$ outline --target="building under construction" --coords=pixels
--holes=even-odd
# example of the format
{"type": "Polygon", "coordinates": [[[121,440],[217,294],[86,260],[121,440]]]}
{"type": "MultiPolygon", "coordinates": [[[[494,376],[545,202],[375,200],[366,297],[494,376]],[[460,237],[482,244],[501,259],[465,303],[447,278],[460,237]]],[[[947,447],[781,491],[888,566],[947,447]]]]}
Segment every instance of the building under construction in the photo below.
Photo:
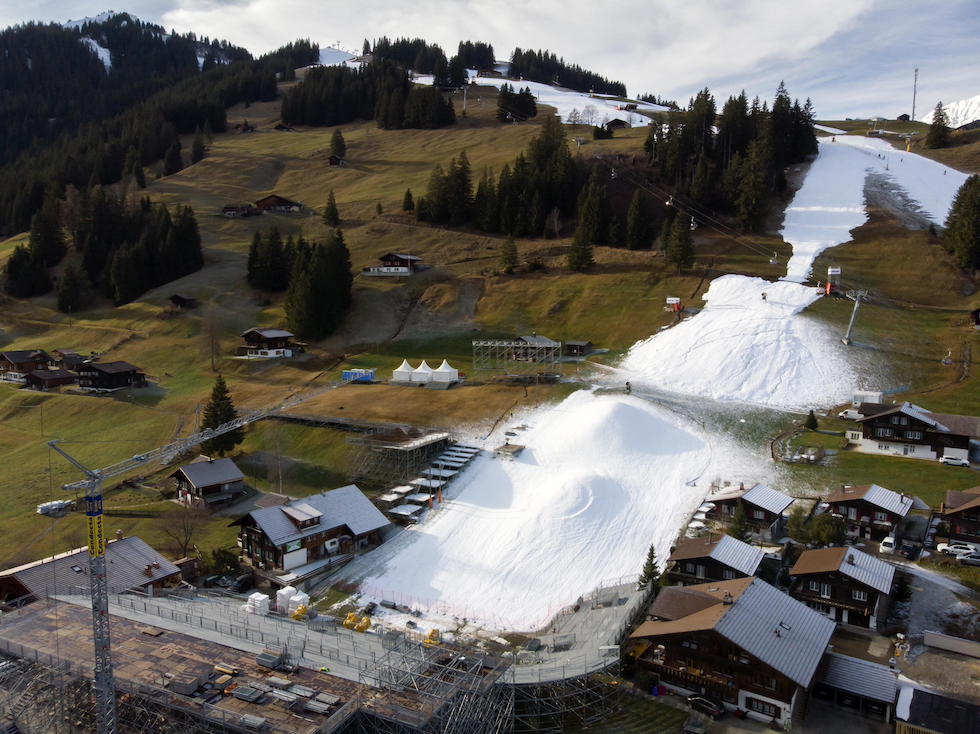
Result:
{"type": "Polygon", "coordinates": [[[347,441],[351,451],[350,464],[350,474],[356,481],[383,486],[392,486],[418,477],[434,458],[444,452],[453,440],[450,432],[416,427],[399,427],[386,430],[365,433],[352,436],[347,441]]]}
{"type": "MultiPolygon", "coordinates": [[[[602,627],[618,638],[645,599],[635,594],[635,581],[601,597],[614,600],[604,608],[584,600],[554,622],[558,633],[545,638],[542,650],[503,655],[468,646],[434,643],[415,632],[379,629],[368,635],[344,629],[332,617],[306,623],[280,617],[245,614],[237,600],[208,596],[159,598],[117,593],[109,598],[118,731],[142,734],[253,732],[310,734],[332,732],[348,734],[503,734],[507,732],[562,732],[569,723],[601,720],[617,707],[619,687],[613,684],[619,665],[618,646],[596,644],[618,641],[592,634],[577,644],[568,629],[602,627]]],[[[91,616],[82,596],[37,601],[0,615],[0,727],[0,732],[78,734],[98,731],[91,679],[94,671],[91,616]]]]}

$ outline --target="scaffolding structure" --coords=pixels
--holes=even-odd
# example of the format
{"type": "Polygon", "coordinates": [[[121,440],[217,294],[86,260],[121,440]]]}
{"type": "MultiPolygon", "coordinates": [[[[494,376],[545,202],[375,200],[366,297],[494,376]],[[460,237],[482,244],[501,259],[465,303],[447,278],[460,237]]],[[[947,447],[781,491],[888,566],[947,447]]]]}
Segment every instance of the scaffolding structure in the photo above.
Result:
{"type": "Polygon", "coordinates": [[[348,446],[351,453],[350,459],[351,475],[356,481],[383,486],[391,486],[409,481],[420,476],[423,469],[427,468],[433,459],[447,449],[453,440],[449,432],[418,427],[409,427],[364,433],[348,438],[348,446]]]}
{"type": "Polygon", "coordinates": [[[562,343],[542,337],[533,337],[528,340],[519,339],[509,340],[472,340],[473,369],[477,372],[495,372],[516,375],[552,375],[560,372],[562,349],[562,343]]]}
{"type": "Polygon", "coordinates": [[[619,673],[619,659],[617,655],[604,670],[551,681],[546,683],[514,685],[514,711],[512,731],[516,734],[531,732],[541,734],[561,734],[572,724],[579,726],[599,722],[617,711],[621,702],[621,688],[615,683],[619,673]]]}
{"type": "Polygon", "coordinates": [[[388,652],[373,666],[361,672],[360,682],[381,693],[372,696],[362,707],[356,720],[358,734],[503,734],[512,730],[514,708],[513,689],[499,682],[511,663],[506,659],[474,650],[428,644],[418,635],[387,631],[382,640],[388,652]]]}

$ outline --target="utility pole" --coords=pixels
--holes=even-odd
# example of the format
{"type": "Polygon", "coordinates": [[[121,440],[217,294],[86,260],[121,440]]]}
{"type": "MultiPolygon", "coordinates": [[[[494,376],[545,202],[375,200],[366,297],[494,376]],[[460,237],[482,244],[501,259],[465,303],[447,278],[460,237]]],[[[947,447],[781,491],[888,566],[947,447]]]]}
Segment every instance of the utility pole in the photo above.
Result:
{"type": "Polygon", "coordinates": [[[106,545],[103,520],[103,500],[101,492],[102,477],[99,472],[91,470],[58,446],[58,439],[50,441],[48,445],[85,474],[89,478],[84,482],[85,494],[84,502],[88,528],[88,542],[95,665],[94,686],[99,734],[115,734],[117,725],[114,681],[111,657],[106,560],[106,545]]]}
{"type": "Polygon", "coordinates": [[[841,340],[844,345],[851,345],[851,336],[862,297],[866,297],[868,292],[862,291],[857,291],[854,297],[854,305],[846,333],[845,335],[841,340]]]}
{"type": "Polygon", "coordinates": [[[912,111],[911,120],[914,121],[916,120],[915,112],[916,108],[917,84],[918,72],[918,68],[915,68],[914,73],[913,96],[912,111]]]}

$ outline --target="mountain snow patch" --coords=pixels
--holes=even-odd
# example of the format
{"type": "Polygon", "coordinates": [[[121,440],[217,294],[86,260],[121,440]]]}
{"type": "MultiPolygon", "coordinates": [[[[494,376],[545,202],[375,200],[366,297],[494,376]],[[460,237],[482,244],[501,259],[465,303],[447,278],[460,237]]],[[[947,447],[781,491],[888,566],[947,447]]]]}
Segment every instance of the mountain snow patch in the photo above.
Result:
{"type": "MultiPolygon", "coordinates": [[[[956,128],[979,119],[980,119],[980,94],[973,97],[944,105],[944,109],[947,116],[949,127],[956,128]]],[[[921,117],[919,121],[926,123],[931,123],[932,121],[934,110],[930,110],[929,112],[921,117]]]]}
{"type": "Polygon", "coordinates": [[[341,65],[355,58],[355,56],[347,52],[331,47],[319,47],[319,53],[318,64],[325,66],[341,65]]]}
{"type": "Polygon", "coordinates": [[[111,54],[109,50],[99,44],[91,38],[87,37],[84,37],[79,40],[84,44],[99,58],[107,72],[111,70],[112,66],[111,54]]]}
{"type": "Polygon", "coordinates": [[[103,23],[115,16],[120,14],[112,10],[107,10],[93,17],[85,17],[79,20],[70,20],[62,24],[63,27],[79,29],[87,23],[103,23]]]}

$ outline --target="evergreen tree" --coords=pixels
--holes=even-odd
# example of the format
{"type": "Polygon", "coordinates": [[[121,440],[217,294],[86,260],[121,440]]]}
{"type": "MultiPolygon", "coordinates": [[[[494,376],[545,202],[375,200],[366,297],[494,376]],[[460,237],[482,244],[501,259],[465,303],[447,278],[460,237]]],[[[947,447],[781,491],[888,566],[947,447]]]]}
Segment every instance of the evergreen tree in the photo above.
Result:
{"type": "Polygon", "coordinates": [[[346,157],[347,148],[345,140],[339,127],[334,130],[331,140],[330,149],[330,154],[338,157],[342,159],[346,157]]]}
{"type": "Polygon", "coordinates": [[[942,238],[944,246],[953,256],[958,266],[967,269],[980,269],[980,176],[974,175],[968,178],[957,192],[947,218],[942,238]]]}
{"type": "Polygon", "coordinates": [[[639,578],[638,585],[642,588],[652,584],[656,586],[660,579],[660,573],[657,561],[655,546],[651,544],[639,578]]]}
{"type": "Polygon", "coordinates": [[[289,325],[294,332],[305,338],[319,340],[332,333],[339,327],[351,303],[353,278],[348,250],[340,230],[335,230],[326,243],[316,244],[309,248],[298,249],[286,297],[286,312],[289,325]]]}
{"type": "MultiPolygon", "coordinates": [[[[212,391],[210,400],[205,408],[202,424],[202,429],[212,429],[231,421],[238,417],[235,407],[223,377],[219,374],[216,378],[212,391]]],[[[227,453],[244,440],[244,429],[240,427],[204,442],[201,446],[202,452],[210,457],[216,454],[223,457],[227,453]]]]}
{"type": "Polygon", "coordinates": [[[167,176],[179,172],[183,167],[180,145],[179,140],[175,140],[167,150],[164,159],[163,175],[167,176]]]}
{"type": "Polygon", "coordinates": [[[205,145],[203,135],[199,129],[193,140],[191,152],[191,165],[200,161],[205,157],[205,145]]]}
{"type": "Polygon", "coordinates": [[[41,208],[32,219],[29,237],[29,247],[46,266],[52,266],[58,263],[66,252],[66,248],[60,223],[60,214],[57,200],[49,197],[41,208]]]}
{"type": "Polygon", "coordinates": [[[644,207],[643,198],[640,190],[636,188],[628,210],[626,236],[626,247],[632,250],[645,249],[650,246],[650,228],[647,214],[644,207]]]}
{"type": "Polygon", "coordinates": [[[805,544],[809,542],[809,535],[807,525],[807,511],[799,504],[795,504],[790,513],[787,525],[787,530],[789,537],[798,542],[805,544]]]}
{"type": "Polygon", "coordinates": [[[11,254],[4,268],[5,280],[4,286],[6,291],[17,298],[27,298],[47,293],[51,288],[51,284],[45,264],[38,254],[25,245],[18,245],[11,254]]]}
{"type": "Polygon", "coordinates": [[[727,534],[736,539],[746,543],[750,542],[750,528],[743,503],[739,502],[736,507],[734,515],[731,522],[728,527],[727,534]]]}
{"type": "Polygon", "coordinates": [[[694,254],[690,231],[690,224],[688,218],[684,216],[675,216],[671,226],[670,235],[665,245],[665,261],[677,267],[678,272],[691,266],[694,261],[694,254]]]}
{"type": "Polygon", "coordinates": [[[818,430],[818,421],[815,414],[812,408],[809,412],[804,424],[804,426],[807,430],[814,431],[818,430]]]}
{"type": "Polygon", "coordinates": [[[738,179],[738,191],[736,201],[736,219],[740,227],[753,232],[760,227],[765,213],[772,161],[771,149],[766,139],[758,139],[750,144],[746,158],[741,163],[738,179]]]}
{"type": "Polygon", "coordinates": [[[333,190],[331,189],[328,193],[327,201],[323,218],[324,223],[329,226],[335,227],[339,225],[341,220],[340,219],[333,190]]]}
{"type": "Polygon", "coordinates": [[[65,313],[75,313],[79,310],[81,295],[81,287],[80,278],[77,270],[74,265],[68,264],[64,270],[58,286],[57,297],[57,306],[59,310],[65,313]]]}
{"type": "Polygon", "coordinates": [[[407,188],[404,195],[402,205],[402,210],[408,212],[414,210],[415,206],[411,190],[407,188]]]}
{"type": "Polygon", "coordinates": [[[515,242],[512,237],[508,237],[503,244],[501,248],[500,259],[500,265],[503,272],[509,274],[513,273],[518,263],[518,250],[515,242]]]}
{"type": "Polygon", "coordinates": [[[950,135],[950,129],[948,123],[948,119],[941,101],[935,107],[931,124],[925,139],[925,146],[930,149],[942,148],[948,146],[950,135]]]}
{"type": "Polygon", "coordinates": [[[708,164],[708,155],[702,154],[699,158],[689,189],[689,195],[694,204],[700,207],[709,207],[711,202],[711,187],[712,181],[708,164]]]}

